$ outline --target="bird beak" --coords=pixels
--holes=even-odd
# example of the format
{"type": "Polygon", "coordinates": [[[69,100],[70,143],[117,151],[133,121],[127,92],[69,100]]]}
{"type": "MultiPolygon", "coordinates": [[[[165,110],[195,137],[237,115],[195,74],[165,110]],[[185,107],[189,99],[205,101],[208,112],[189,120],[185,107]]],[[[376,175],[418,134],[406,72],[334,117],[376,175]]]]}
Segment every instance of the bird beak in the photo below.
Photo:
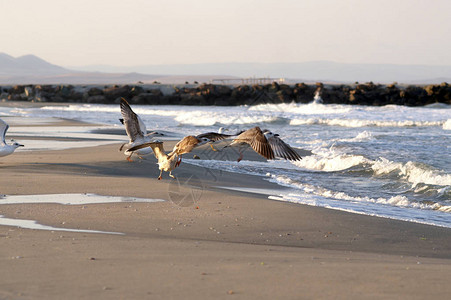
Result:
{"type": "Polygon", "coordinates": [[[20,147],[24,147],[25,146],[21,144],[17,145],[20,147]]]}

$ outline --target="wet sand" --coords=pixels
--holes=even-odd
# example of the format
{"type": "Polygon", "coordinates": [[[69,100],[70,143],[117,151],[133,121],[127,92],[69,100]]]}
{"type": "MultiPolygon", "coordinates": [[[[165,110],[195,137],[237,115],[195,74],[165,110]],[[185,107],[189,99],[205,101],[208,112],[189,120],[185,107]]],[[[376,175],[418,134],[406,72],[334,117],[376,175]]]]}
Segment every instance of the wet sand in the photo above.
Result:
{"type": "MultiPolygon", "coordinates": [[[[153,157],[129,163],[118,149],[120,144],[116,142],[109,145],[53,151],[20,151],[0,159],[0,194],[15,195],[79,193],[162,199],[167,201],[154,203],[123,203],[72,205],[50,204],[20,204],[0,205],[0,214],[7,218],[35,220],[39,223],[59,228],[84,229],[124,233],[120,235],[25,229],[0,225],[0,299],[232,299],[316,299],[321,298],[350,299],[425,299],[446,299],[451,293],[449,278],[451,271],[451,229],[360,215],[314,207],[269,200],[263,195],[221,189],[216,186],[280,189],[278,185],[272,184],[258,177],[234,174],[193,166],[185,162],[173,172],[177,180],[170,179],[166,172],[160,182],[156,179],[159,172],[153,157]]],[[[207,153],[202,149],[194,154],[206,159],[207,153]]],[[[51,125],[60,126],[72,124],[65,122],[51,125]]],[[[230,152],[229,158],[237,154],[230,152]]]]}

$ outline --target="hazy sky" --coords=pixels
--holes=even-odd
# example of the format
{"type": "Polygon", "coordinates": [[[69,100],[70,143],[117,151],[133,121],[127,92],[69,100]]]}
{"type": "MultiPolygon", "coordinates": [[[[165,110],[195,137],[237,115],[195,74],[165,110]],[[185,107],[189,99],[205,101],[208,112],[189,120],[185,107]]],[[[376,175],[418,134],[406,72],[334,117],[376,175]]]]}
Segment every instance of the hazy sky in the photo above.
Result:
{"type": "Polygon", "coordinates": [[[0,0],[0,51],[16,57],[27,54],[34,54],[52,63],[63,66],[79,66],[95,64],[105,64],[123,66],[154,64],[227,62],[302,62],[316,60],[330,60],[338,62],[451,65],[451,0],[445,0],[233,0],[38,0],[0,0]]]}

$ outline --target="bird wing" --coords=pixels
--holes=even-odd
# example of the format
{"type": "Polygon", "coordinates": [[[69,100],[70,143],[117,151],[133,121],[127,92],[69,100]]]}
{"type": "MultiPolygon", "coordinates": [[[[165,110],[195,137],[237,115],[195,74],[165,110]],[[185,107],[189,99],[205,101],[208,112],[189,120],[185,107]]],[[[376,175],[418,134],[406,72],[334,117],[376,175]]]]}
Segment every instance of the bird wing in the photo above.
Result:
{"type": "Polygon", "coordinates": [[[227,138],[235,136],[236,135],[231,135],[218,133],[214,132],[209,132],[201,134],[200,134],[195,137],[199,139],[203,138],[207,138],[214,142],[223,140],[227,138]]]}
{"type": "Polygon", "coordinates": [[[175,145],[173,151],[167,156],[170,156],[175,153],[175,154],[180,155],[191,152],[199,143],[199,139],[194,136],[186,136],[175,145]]]}
{"type": "Polygon", "coordinates": [[[239,135],[234,139],[234,142],[244,142],[249,144],[253,149],[255,151],[259,154],[267,159],[274,159],[274,153],[271,147],[266,138],[259,127],[255,127],[245,131],[239,135]]]}
{"type": "Polygon", "coordinates": [[[127,150],[131,152],[148,147],[151,147],[153,151],[156,158],[159,159],[160,159],[161,156],[166,155],[164,149],[163,144],[164,143],[160,141],[156,141],[154,142],[150,142],[135,146],[127,150]]]}
{"type": "Polygon", "coordinates": [[[146,126],[142,120],[139,115],[136,114],[138,121],[139,127],[141,131],[142,134],[145,135],[147,134],[147,130],[146,126]]]}
{"type": "Polygon", "coordinates": [[[142,129],[139,125],[143,123],[142,122],[137,114],[134,113],[127,101],[123,98],[121,98],[120,106],[121,108],[121,112],[123,119],[123,123],[124,123],[127,134],[131,142],[133,142],[137,139],[139,138],[143,138],[143,134],[142,129]]]}
{"type": "Polygon", "coordinates": [[[2,144],[6,144],[5,140],[5,136],[7,131],[9,127],[9,125],[7,123],[0,119],[0,142],[1,140],[2,144]]]}
{"type": "Polygon", "coordinates": [[[287,144],[281,139],[277,136],[273,136],[269,138],[268,137],[268,142],[272,149],[275,155],[275,156],[283,158],[289,160],[301,160],[301,156],[291,147],[287,144]]]}

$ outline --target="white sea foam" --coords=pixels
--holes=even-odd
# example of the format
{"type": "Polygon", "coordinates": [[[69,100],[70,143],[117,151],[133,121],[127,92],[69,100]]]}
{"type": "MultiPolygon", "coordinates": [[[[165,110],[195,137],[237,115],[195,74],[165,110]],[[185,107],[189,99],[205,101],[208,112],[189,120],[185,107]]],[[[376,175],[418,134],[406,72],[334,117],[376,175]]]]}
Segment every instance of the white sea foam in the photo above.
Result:
{"type": "Polygon", "coordinates": [[[193,112],[187,112],[176,116],[175,120],[181,124],[188,124],[198,126],[212,126],[217,124],[232,125],[236,125],[253,124],[274,122],[280,119],[277,116],[265,115],[236,114],[234,115],[220,113],[197,111],[193,112]]]}
{"type": "Polygon", "coordinates": [[[352,141],[364,141],[372,139],[372,133],[367,131],[362,131],[364,132],[360,132],[355,138],[349,140],[352,141]]]}
{"type": "Polygon", "coordinates": [[[298,104],[292,103],[288,104],[284,103],[280,104],[263,104],[255,106],[250,107],[249,111],[273,112],[284,113],[288,113],[296,115],[316,115],[339,114],[343,114],[351,112],[354,109],[350,106],[338,105],[325,105],[318,103],[313,102],[308,104],[298,104]]]}
{"type": "Polygon", "coordinates": [[[443,129],[446,130],[451,130],[451,119],[448,119],[443,125],[443,129]]]}
{"type": "Polygon", "coordinates": [[[329,157],[324,157],[317,155],[313,155],[305,157],[300,161],[293,162],[296,166],[307,169],[312,170],[316,170],[329,172],[346,170],[355,166],[370,162],[364,156],[358,155],[352,155],[342,154],[338,155],[329,157]]]}
{"type": "Polygon", "coordinates": [[[40,110],[57,111],[64,111],[85,112],[118,112],[120,111],[119,106],[115,107],[107,105],[103,105],[93,104],[95,105],[87,104],[78,105],[74,104],[76,105],[50,106],[44,106],[40,108],[40,110]]]}
{"type": "Polygon", "coordinates": [[[354,128],[361,127],[415,127],[441,126],[445,123],[442,121],[419,121],[405,120],[401,121],[379,120],[357,119],[334,119],[312,118],[298,118],[290,120],[289,124],[294,126],[297,125],[327,125],[331,126],[354,127],[354,128]]]}

